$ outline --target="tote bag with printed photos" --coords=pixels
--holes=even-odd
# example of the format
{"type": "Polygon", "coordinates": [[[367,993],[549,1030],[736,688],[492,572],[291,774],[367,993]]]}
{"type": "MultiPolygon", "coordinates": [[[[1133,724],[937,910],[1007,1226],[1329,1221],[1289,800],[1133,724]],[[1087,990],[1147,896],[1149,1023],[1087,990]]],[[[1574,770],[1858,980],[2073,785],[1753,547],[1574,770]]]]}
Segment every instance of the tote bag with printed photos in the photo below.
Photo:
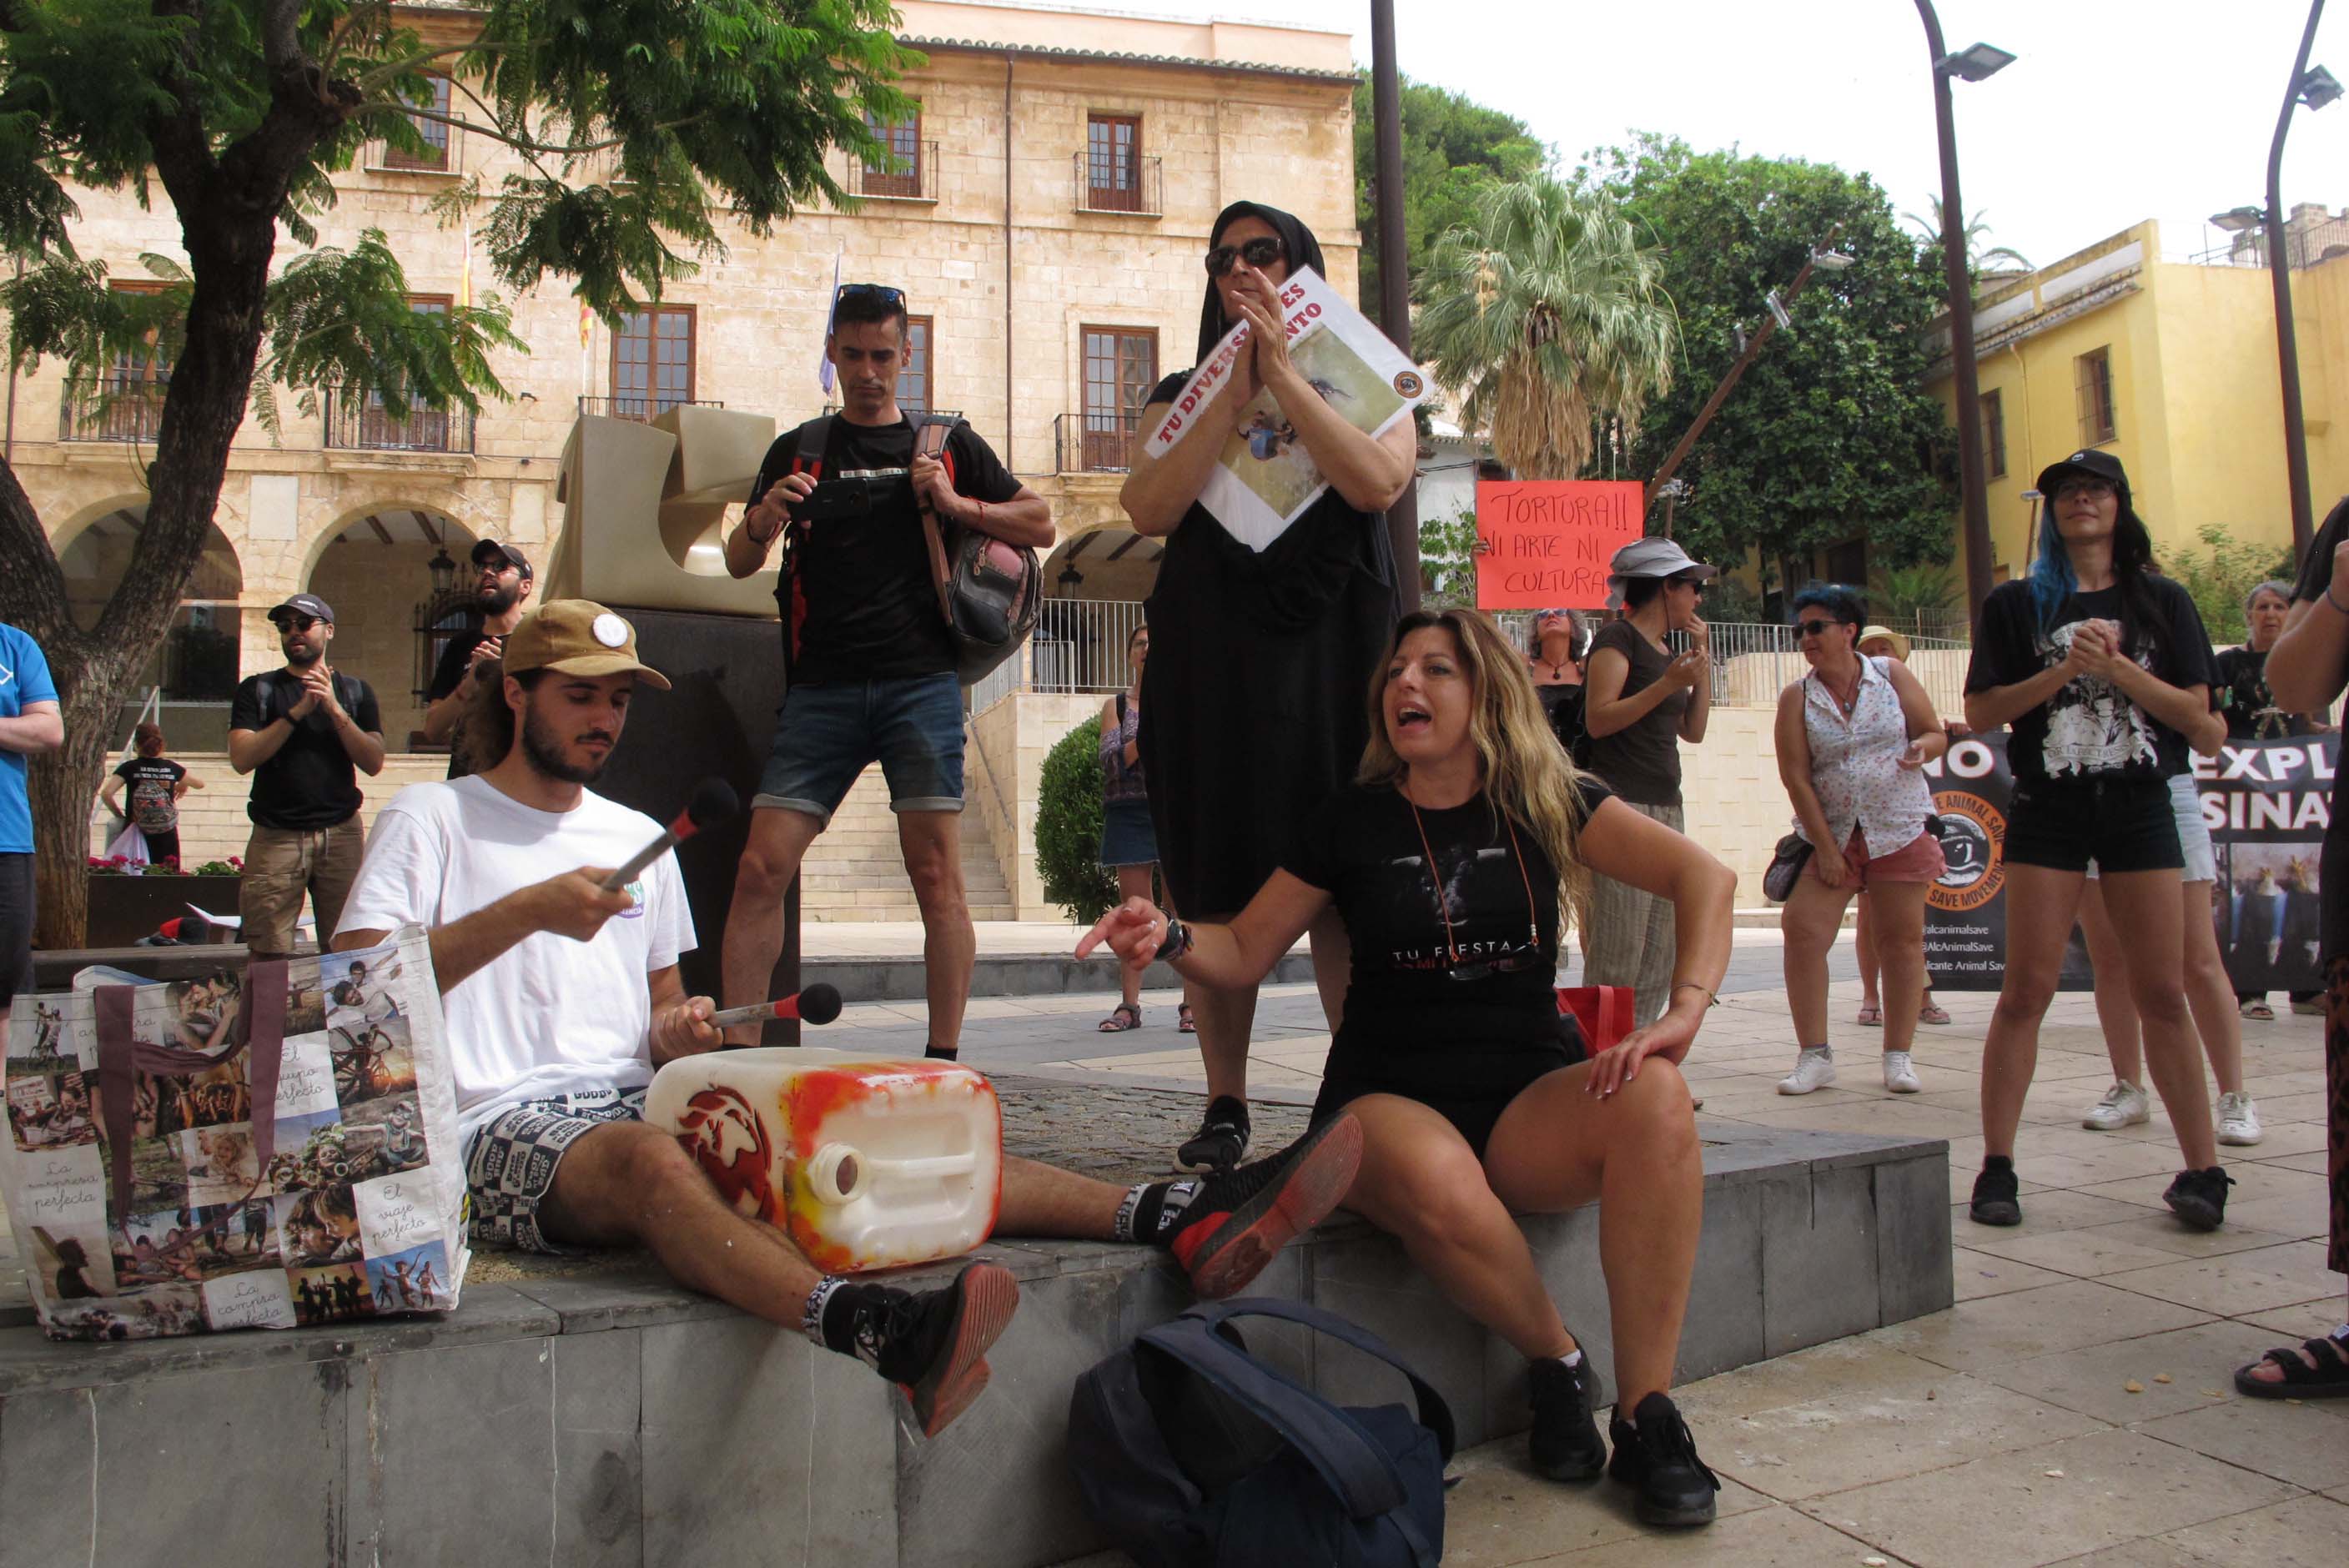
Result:
{"type": "Polygon", "coordinates": [[[5,1042],[8,1135],[0,1149],[0,1182],[36,1315],[53,1339],[111,1341],[249,1327],[293,1327],[455,1306],[465,1264],[461,1154],[448,1048],[426,934],[413,926],[378,948],[254,964],[195,979],[16,997],[5,1042]]]}

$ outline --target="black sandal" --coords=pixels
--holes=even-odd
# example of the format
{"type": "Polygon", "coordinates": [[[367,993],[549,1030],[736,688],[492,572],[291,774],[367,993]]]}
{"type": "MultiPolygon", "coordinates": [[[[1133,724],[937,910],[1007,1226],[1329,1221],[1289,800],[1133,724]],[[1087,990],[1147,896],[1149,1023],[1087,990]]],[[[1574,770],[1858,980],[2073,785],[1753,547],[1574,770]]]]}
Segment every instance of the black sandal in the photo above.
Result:
{"type": "Polygon", "coordinates": [[[2267,1351],[2261,1360],[2237,1370],[2233,1379],[2238,1392],[2250,1398],[2271,1399],[2320,1399],[2349,1397],[2349,1346],[2333,1336],[2307,1339],[2300,1347],[2277,1347],[2267,1351]],[[2283,1376],[2274,1382],[2251,1377],[2251,1371],[2271,1361],[2281,1368],[2283,1376]]]}
{"type": "Polygon", "coordinates": [[[1142,1014],[1137,1005],[1122,1003],[1112,1009],[1112,1013],[1097,1025],[1097,1031],[1104,1033],[1127,1032],[1140,1028],[1142,1025],[1142,1014]]]}

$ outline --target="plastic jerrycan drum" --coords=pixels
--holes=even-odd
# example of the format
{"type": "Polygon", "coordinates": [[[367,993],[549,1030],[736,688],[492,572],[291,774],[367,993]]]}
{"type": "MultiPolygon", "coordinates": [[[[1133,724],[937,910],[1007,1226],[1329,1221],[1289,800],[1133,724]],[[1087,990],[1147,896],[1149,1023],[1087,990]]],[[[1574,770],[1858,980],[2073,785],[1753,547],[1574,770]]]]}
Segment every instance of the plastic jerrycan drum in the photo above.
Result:
{"type": "Polygon", "coordinates": [[[675,1135],[740,1213],[781,1227],[813,1265],[827,1273],[852,1273],[954,1257],[974,1249],[990,1233],[999,1212],[1002,1171],[1000,1108],[991,1084],[973,1068],[939,1061],[873,1059],[814,1047],[725,1049],[677,1059],[659,1069],[646,1098],[646,1119],[675,1135]]]}

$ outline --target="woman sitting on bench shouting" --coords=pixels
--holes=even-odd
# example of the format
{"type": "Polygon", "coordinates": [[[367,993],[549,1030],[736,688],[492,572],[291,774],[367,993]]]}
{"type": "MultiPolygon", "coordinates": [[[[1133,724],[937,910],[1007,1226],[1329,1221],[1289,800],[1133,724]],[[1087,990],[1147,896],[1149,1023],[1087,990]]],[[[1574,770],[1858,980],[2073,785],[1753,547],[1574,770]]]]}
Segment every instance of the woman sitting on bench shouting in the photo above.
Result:
{"type": "Polygon", "coordinates": [[[1371,738],[1355,782],[1314,813],[1279,868],[1228,925],[1185,924],[1136,896],[1106,915],[1077,947],[1081,957],[1106,942],[1129,966],[1165,957],[1185,980],[1234,988],[1257,984],[1325,909],[1336,908],[1352,942],[1350,988],[1313,1115],[1317,1124],[1350,1110],[1364,1131],[1361,1169],[1342,1204],[1392,1233],[1453,1301],[1529,1358],[1535,1466],[1555,1480],[1592,1480],[1604,1469],[1636,1489],[1639,1517],[1656,1525],[1710,1522],[1717,1487],[1668,1394],[1702,1221],[1701,1156],[1689,1091],[1678,1070],[1721,982],[1731,949],[1733,873],[1689,839],[1624,806],[1594,777],[1578,773],[1551,735],[1521,657],[1484,614],[1454,610],[1404,617],[1371,685],[1371,738]],[[1680,954],[1669,1006],[1661,1018],[1587,1060],[1580,1032],[1554,996],[1561,906],[1581,907],[1593,872],[1673,901],[1680,954]],[[1550,1300],[1512,1212],[1559,1212],[1598,1200],[1617,1390],[1611,1466],[1594,1418],[1601,1383],[1550,1300]]]}

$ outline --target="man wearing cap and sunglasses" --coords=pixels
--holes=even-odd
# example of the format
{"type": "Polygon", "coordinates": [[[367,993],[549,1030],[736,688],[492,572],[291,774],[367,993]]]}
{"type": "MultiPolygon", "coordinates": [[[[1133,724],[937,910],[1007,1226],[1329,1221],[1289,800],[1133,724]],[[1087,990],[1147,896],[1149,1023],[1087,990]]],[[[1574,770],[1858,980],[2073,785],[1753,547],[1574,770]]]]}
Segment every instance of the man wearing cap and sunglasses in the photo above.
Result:
{"type": "Polygon", "coordinates": [[[293,952],[304,897],[311,901],[320,946],[330,937],[361,861],[365,835],[357,816],[363,800],[355,775],[380,773],[386,755],[377,699],[366,681],[333,671],[324,658],[335,631],[333,609],[317,595],[299,593],[268,612],[288,661],[283,669],[249,677],[239,685],[232,707],[228,748],[234,771],[254,775],[247,810],[253,823],[241,885],[242,929],[253,958],[283,957],[293,952]]]}
{"type": "Polygon", "coordinates": [[[477,572],[476,607],[482,617],[479,630],[457,632],[449,638],[427,691],[428,705],[423,728],[427,740],[451,744],[448,778],[461,778],[473,771],[475,759],[468,754],[461,721],[483,663],[499,657],[504,637],[523,620],[533,584],[533,568],[522,552],[511,543],[484,538],[474,545],[470,558],[477,572]]]}
{"type": "MultiPolygon", "coordinates": [[[[789,686],[758,794],[724,937],[723,985],[730,1006],[761,1001],[782,942],[781,903],[805,852],[864,770],[877,760],[886,777],[903,857],[923,917],[930,1054],[955,1056],[976,948],[961,875],[958,823],[963,802],[963,713],[957,655],[940,606],[917,493],[945,523],[1044,550],[1055,540],[1048,501],[1019,482],[965,422],[911,418],[896,403],[908,317],[902,290],[858,283],[837,291],[825,356],[839,374],[841,413],[785,431],[771,448],[724,554],[734,578],[753,576],[782,539],[785,561],[779,583],[789,686]]],[[[758,1026],[748,1026],[737,1043],[752,1043],[758,1026]]]]}

